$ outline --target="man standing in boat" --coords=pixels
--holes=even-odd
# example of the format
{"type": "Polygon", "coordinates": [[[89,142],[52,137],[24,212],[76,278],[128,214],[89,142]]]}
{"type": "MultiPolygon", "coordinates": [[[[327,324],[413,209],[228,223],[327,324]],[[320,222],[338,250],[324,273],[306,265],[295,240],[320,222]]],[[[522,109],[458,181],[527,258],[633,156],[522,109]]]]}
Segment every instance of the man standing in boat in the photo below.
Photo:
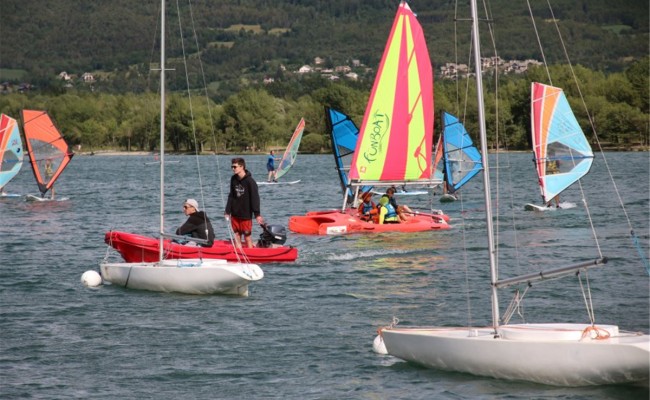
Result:
{"type": "Polygon", "coordinates": [[[243,236],[247,247],[251,248],[254,247],[251,235],[252,233],[252,218],[254,217],[260,225],[264,225],[264,220],[261,215],[260,210],[260,201],[257,183],[252,177],[251,173],[245,168],[245,160],[242,158],[233,158],[231,164],[233,172],[230,183],[230,190],[225,211],[225,219],[230,220],[234,236],[235,246],[242,248],[242,243],[241,236],[243,236]]]}

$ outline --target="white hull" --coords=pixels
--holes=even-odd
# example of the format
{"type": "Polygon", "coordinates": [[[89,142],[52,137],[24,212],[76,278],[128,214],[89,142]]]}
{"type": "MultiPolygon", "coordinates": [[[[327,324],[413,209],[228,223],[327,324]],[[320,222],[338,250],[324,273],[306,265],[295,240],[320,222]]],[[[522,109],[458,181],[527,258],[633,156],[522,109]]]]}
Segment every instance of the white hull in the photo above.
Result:
{"type": "Polygon", "coordinates": [[[100,264],[100,269],[103,280],[115,285],[127,288],[160,292],[173,292],[189,294],[230,294],[244,296],[248,296],[248,283],[262,279],[264,274],[260,267],[255,264],[234,263],[223,260],[209,260],[185,259],[183,260],[166,260],[161,263],[106,263],[100,264]]]}
{"type": "Polygon", "coordinates": [[[445,327],[419,328],[383,328],[381,332],[388,354],[426,367],[509,380],[521,380],[559,386],[581,386],[648,381],[650,368],[650,336],[637,333],[619,333],[616,325],[598,326],[612,335],[607,339],[581,339],[586,324],[527,324],[521,325],[506,325],[499,328],[500,338],[494,338],[492,328],[449,328],[445,327]]]}

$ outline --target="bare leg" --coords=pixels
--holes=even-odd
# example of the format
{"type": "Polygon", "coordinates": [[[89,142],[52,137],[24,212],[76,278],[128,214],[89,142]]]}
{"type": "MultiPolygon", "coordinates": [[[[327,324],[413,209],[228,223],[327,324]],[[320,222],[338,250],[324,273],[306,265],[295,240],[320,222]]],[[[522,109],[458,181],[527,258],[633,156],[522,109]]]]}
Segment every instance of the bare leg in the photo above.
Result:
{"type": "Polygon", "coordinates": [[[252,235],[249,235],[245,236],[245,241],[248,248],[252,248],[254,247],[252,239],[252,235]]]}
{"type": "Polygon", "coordinates": [[[240,235],[239,233],[235,233],[234,236],[235,247],[238,248],[242,248],[242,245],[240,235]]]}

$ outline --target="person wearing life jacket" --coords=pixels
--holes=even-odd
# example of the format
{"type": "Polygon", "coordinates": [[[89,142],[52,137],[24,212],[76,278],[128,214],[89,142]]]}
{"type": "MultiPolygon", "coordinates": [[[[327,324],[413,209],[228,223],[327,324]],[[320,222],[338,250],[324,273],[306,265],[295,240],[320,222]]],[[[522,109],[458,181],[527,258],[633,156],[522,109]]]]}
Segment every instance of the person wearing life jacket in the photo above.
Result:
{"type": "Polygon", "coordinates": [[[379,213],[379,224],[390,223],[400,223],[400,219],[395,209],[390,202],[388,195],[383,195],[379,201],[379,207],[378,205],[379,213]]]}
{"type": "Polygon", "coordinates": [[[368,221],[377,222],[378,211],[375,204],[372,200],[372,193],[370,191],[363,193],[362,197],[362,203],[358,206],[358,211],[360,219],[364,221],[368,221]]]}
{"type": "Polygon", "coordinates": [[[387,188],[386,194],[388,197],[390,203],[395,210],[399,217],[400,221],[407,221],[405,214],[413,214],[413,211],[406,205],[398,205],[396,201],[394,196],[396,192],[395,186],[387,188]]]}

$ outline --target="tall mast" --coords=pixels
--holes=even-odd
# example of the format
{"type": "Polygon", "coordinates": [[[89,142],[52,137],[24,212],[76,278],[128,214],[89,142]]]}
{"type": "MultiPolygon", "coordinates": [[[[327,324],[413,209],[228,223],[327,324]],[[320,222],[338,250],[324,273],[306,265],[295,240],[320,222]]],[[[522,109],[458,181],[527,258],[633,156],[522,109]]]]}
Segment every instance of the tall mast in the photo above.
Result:
{"type": "Polygon", "coordinates": [[[479,126],[481,150],[483,161],[483,176],[484,192],[486,211],[486,221],[488,240],[488,247],[490,266],[492,293],[492,311],[493,325],[496,334],[496,329],[499,325],[499,315],[498,296],[496,284],[498,278],[496,268],[496,253],[494,241],[493,220],[491,205],[490,176],[489,171],[487,138],[485,118],[485,109],[483,96],[482,75],[482,70],[477,5],[475,0],[471,0],[472,28],[472,39],[473,43],[476,78],[479,126]]]}
{"type": "Polygon", "coordinates": [[[160,116],[160,187],[160,228],[159,251],[159,260],[162,261],[164,252],[163,246],[164,242],[164,167],[165,163],[164,159],[165,133],[165,0],[161,0],[161,23],[160,46],[160,116]]]}

